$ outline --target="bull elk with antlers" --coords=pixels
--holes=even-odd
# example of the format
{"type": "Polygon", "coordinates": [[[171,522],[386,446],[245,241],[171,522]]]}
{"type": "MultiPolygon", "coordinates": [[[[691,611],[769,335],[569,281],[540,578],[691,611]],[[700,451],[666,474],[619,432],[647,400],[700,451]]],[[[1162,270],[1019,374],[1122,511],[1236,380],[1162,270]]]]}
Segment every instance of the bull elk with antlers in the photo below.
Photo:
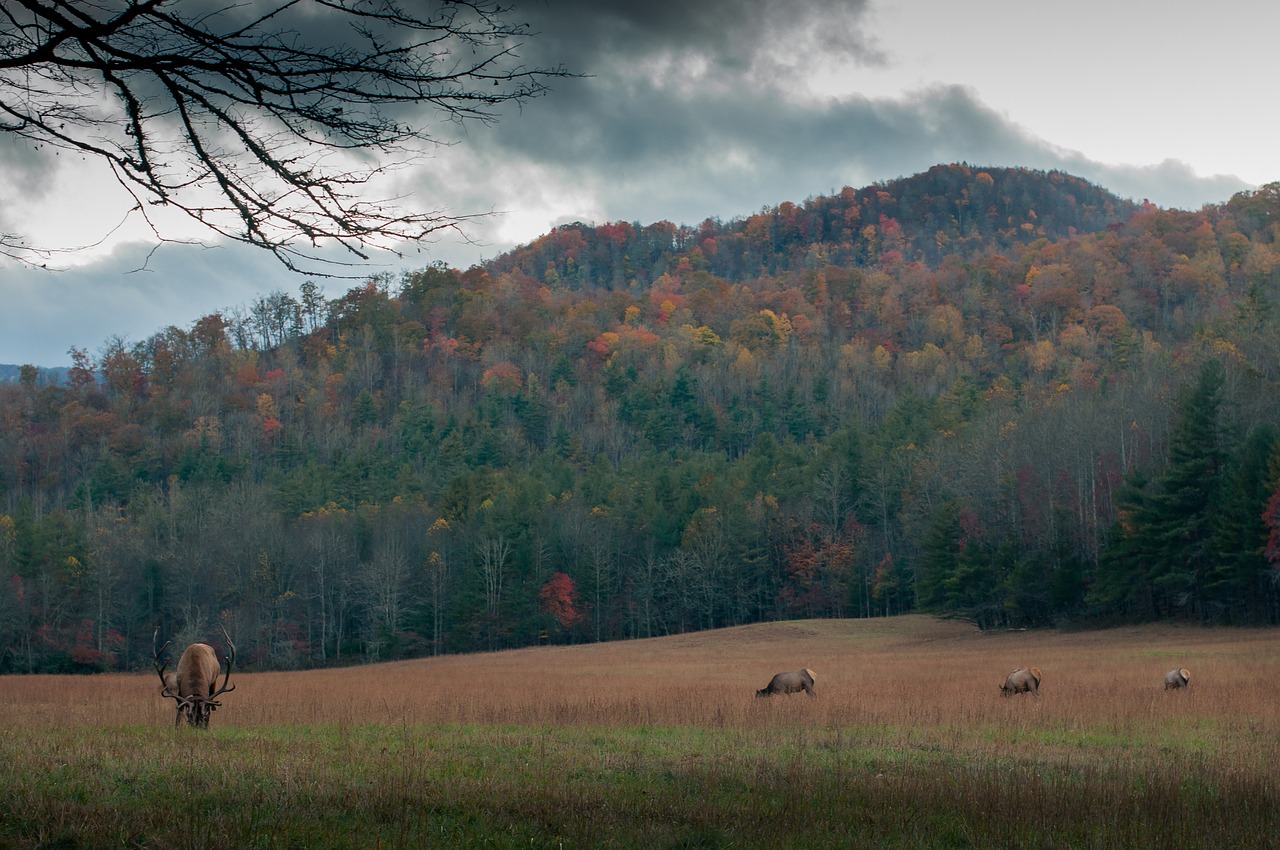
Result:
{"type": "Polygon", "coordinates": [[[162,664],[160,659],[169,642],[157,650],[155,646],[159,630],[158,626],[153,636],[153,663],[162,683],[161,696],[175,699],[177,711],[174,727],[180,726],[184,715],[189,725],[207,729],[211,712],[222,704],[215,699],[222,694],[234,690],[236,685],[228,683],[237,650],[224,629],[223,634],[229,649],[226,673],[221,687],[217,687],[220,666],[214,648],[206,643],[195,643],[187,647],[180,658],[176,672],[166,673],[167,661],[162,664]]]}

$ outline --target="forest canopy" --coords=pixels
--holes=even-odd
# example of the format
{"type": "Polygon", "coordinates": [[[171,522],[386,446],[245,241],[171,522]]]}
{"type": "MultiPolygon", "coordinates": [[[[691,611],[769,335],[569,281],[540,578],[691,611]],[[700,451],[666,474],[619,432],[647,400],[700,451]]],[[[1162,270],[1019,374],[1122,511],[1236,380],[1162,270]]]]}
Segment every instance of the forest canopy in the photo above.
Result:
{"type": "Polygon", "coordinates": [[[1280,316],[1280,190],[1275,184],[1193,213],[1132,204],[1067,174],[949,165],[910,178],[786,204],[731,222],[569,224],[483,265],[460,271],[437,264],[397,278],[377,277],[329,299],[311,282],[131,343],[114,338],[95,356],[77,349],[66,382],[50,383],[30,368],[0,391],[0,671],[129,670],[147,664],[155,625],[179,643],[228,629],[246,666],[287,668],[559,642],[643,637],[789,617],[870,617],[922,610],[992,628],[1176,619],[1211,624],[1280,623],[1280,316]]]}

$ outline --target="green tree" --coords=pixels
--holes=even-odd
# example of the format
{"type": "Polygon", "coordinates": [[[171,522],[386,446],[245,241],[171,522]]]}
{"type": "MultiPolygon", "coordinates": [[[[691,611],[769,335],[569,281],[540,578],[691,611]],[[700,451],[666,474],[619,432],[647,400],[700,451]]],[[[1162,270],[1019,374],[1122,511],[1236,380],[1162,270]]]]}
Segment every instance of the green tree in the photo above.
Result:
{"type": "Polygon", "coordinates": [[[1274,428],[1261,424],[1250,431],[1238,452],[1229,460],[1213,520],[1213,527],[1204,579],[1204,592],[1207,615],[1216,622],[1237,623],[1261,623],[1267,621],[1266,601],[1271,593],[1269,569],[1264,556],[1267,533],[1262,514],[1274,485],[1267,463],[1279,446],[1274,428]]]}
{"type": "Polygon", "coordinates": [[[916,600],[921,610],[932,613],[941,613],[946,611],[949,597],[948,584],[953,578],[960,563],[962,531],[959,520],[960,508],[954,500],[946,500],[934,511],[925,530],[916,573],[916,600]]]}
{"type": "Polygon", "coordinates": [[[1213,522],[1225,457],[1225,436],[1219,421],[1224,370],[1220,361],[1210,360],[1203,364],[1197,381],[1179,405],[1178,421],[1171,436],[1168,467],[1158,481],[1151,503],[1146,532],[1154,546],[1153,581],[1172,608],[1193,617],[1203,614],[1203,580],[1210,565],[1213,522]]]}
{"type": "Polygon", "coordinates": [[[1121,493],[1120,529],[1111,536],[1103,556],[1102,573],[1094,601],[1106,605],[1136,606],[1148,616],[1205,617],[1204,583],[1211,566],[1215,514],[1226,453],[1225,436],[1219,418],[1224,371],[1220,362],[1213,360],[1203,363],[1197,381],[1183,393],[1171,438],[1167,466],[1147,489],[1135,480],[1121,493]]]}
{"type": "Polygon", "coordinates": [[[1141,470],[1135,470],[1122,484],[1117,494],[1117,518],[1105,535],[1096,576],[1086,595],[1085,603],[1094,614],[1137,619],[1153,619],[1162,613],[1157,607],[1150,575],[1154,552],[1143,533],[1149,522],[1149,480],[1141,470]]]}

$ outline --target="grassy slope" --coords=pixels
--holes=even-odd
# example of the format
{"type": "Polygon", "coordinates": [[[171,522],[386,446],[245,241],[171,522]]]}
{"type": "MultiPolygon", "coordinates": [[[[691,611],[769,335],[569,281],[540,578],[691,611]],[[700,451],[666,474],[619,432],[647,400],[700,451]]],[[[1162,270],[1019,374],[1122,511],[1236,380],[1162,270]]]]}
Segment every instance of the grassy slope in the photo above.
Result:
{"type": "Polygon", "coordinates": [[[1047,632],[981,634],[959,624],[909,617],[870,621],[813,621],[760,625],[656,640],[454,657],[326,671],[238,675],[208,734],[171,730],[172,706],[160,700],[154,676],[30,677],[0,679],[0,762],[14,769],[0,772],[0,847],[73,846],[223,847],[458,846],[1205,846],[1255,845],[1280,831],[1280,632],[1147,627],[1074,634],[1047,632]],[[775,672],[804,665],[816,671],[819,699],[751,697],[775,672]],[[1025,663],[1045,671],[1041,697],[1001,699],[996,688],[1006,672],[1025,663]],[[1191,668],[1193,685],[1187,693],[1164,693],[1162,674],[1177,665],[1191,668]]]}

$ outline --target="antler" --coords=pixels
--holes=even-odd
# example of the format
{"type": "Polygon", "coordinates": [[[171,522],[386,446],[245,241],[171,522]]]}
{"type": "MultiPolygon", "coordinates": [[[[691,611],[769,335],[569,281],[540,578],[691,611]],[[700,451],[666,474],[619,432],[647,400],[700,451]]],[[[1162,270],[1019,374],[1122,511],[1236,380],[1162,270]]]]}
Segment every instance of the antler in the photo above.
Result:
{"type": "Polygon", "coordinates": [[[227,659],[227,668],[222,687],[208,697],[208,702],[212,705],[217,706],[219,704],[212,701],[221,694],[235,689],[235,685],[228,685],[232,667],[234,663],[236,652],[236,648],[226,631],[225,626],[222,629],[225,640],[230,649],[227,659]]]}
{"type": "Polygon", "coordinates": [[[170,641],[166,641],[164,645],[157,650],[155,645],[158,638],[159,626],[157,626],[153,635],[153,665],[162,683],[162,696],[180,700],[179,695],[172,692],[167,681],[165,680],[164,671],[167,666],[167,661],[162,665],[160,661],[160,655],[169,645],[170,641]]]}

